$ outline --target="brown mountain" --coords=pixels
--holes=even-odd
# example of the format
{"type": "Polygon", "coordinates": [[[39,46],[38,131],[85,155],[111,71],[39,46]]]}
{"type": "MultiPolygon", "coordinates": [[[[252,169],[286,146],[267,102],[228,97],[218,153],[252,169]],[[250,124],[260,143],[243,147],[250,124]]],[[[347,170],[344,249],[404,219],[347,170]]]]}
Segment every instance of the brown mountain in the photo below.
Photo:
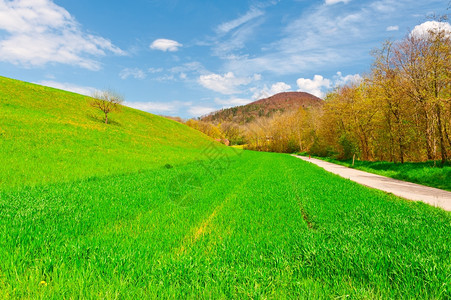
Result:
{"type": "Polygon", "coordinates": [[[201,117],[202,122],[203,121],[214,123],[231,122],[239,124],[246,124],[260,117],[269,117],[278,112],[283,112],[297,109],[301,107],[306,108],[322,105],[323,100],[311,94],[304,92],[285,92],[274,95],[270,97],[253,102],[246,105],[234,107],[217,111],[205,116],[201,117]]]}

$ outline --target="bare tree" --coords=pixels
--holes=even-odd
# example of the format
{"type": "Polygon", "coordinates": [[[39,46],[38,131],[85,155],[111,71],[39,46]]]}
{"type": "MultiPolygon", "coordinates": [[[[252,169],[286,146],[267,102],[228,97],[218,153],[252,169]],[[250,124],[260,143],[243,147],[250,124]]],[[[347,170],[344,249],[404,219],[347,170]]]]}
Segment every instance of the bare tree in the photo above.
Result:
{"type": "Polygon", "coordinates": [[[91,106],[102,111],[105,115],[105,124],[108,124],[108,114],[111,112],[120,110],[120,105],[123,101],[123,97],[116,92],[109,90],[104,91],[96,91],[92,96],[92,100],[90,103],[91,106]]]}

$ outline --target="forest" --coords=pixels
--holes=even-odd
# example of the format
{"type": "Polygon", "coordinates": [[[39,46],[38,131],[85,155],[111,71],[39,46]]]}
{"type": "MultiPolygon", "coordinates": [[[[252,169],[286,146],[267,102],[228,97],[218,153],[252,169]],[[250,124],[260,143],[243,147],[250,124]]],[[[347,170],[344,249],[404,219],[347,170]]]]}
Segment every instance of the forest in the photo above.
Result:
{"type": "Polygon", "coordinates": [[[226,122],[215,124],[198,120],[189,120],[185,123],[216,139],[228,139],[233,144],[243,144],[245,149],[276,152],[307,152],[313,155],[345,159],[353,157],[363,160],[379,160],[395,162],[437,160],[445,163],[451,156],[451,34],[448,22],[430,21],[433,26],[429,30],[422,32],[412,32],[399,41],[385,41],[379,49],[371,51],[374,58],[370,71],[357,82],[352,82],[336,87],[326,95],[322,105],[276,113],[270,117],[262,117],[246,124],[226,122]]]}

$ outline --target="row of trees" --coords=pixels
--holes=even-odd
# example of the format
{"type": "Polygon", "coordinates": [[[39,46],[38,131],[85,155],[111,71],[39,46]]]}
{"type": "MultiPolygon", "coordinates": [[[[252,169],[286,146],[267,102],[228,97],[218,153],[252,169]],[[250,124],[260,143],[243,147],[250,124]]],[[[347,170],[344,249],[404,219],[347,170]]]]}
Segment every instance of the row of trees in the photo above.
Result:
{"type": "Polygon", "coordinates": [[[397,43],[386,42],[382,48],[374,53],[375,60],[370,74],[361,82],[340,87],[328,95],[323,109],[318,117],[320,125],[315,129],[321,144],[315,150],[321,152],[332,151],[345,158],[356,152],[363,160],[386,160],[398,162],[441,159],[443,164],[450,156],[451,144],[450,138],[451,128],[451,33],[443,23],[435,22],[435,27],[424,33],[412,33],[397,43]]]}
{"type": "Polygon", "coordinates": [[[374,51],[374,62],[370,72],[359,82],[354,82],[338,87],[327,95],[322,107],[313,108],[278,114],[268,118],[260,118],[248,125],[222,124],[215,126],[209,123],[198,121],[189,125],[215,137],[229,138],[234,144],[245,143],[248,149],[281,152],[307,151],[313,154],[347,159],[355,155],[363,160],[385,160],[397,162],[431,160],[441,159],[444,164],[451,155],[451,33],[444,22],[433,22],[436,26],[425,32],[411,33],[399,42],[386,42],[381,49],[374,51]]]}

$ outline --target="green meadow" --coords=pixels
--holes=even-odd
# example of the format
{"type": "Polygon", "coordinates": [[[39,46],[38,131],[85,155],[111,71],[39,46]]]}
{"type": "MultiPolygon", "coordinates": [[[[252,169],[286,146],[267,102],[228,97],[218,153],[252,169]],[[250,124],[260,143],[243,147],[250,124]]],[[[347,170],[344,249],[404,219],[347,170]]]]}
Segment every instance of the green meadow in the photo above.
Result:
{"type": "Polygon", "coordinates": [[[185,126],[163,118],[128,108],[111,115],[112,124],[104,125],[100,114],[88,106],[86,97],[0,77],[0,237],[0,298],[51,299],[79,298],[96,299],[173,298],[270,298],[418,298],[447,299],[451,297],[451,213],[417,202],[410,202],[357,184],[326,172],[320,168],[285,154],[263,153],[228,148],[185,126]]]}
{"type": "MultiPolygon", "coordinates": [[[[77,180],[94,176],[103,176],[141,171],[158,167],[168,164],[177,165],[200,159],[204,150],[211,142],[206,136],[188,127],[174,121],[123,106],[121,113],[111,113],[109,117],[111,124],[105,125],[102,112],[89,107],[89,97],[1,77],[0,79],[0,188],[5,188],[77,180]]],[[[232,149],[224,149],[225,152],[233,153],[232,149]]]]}

